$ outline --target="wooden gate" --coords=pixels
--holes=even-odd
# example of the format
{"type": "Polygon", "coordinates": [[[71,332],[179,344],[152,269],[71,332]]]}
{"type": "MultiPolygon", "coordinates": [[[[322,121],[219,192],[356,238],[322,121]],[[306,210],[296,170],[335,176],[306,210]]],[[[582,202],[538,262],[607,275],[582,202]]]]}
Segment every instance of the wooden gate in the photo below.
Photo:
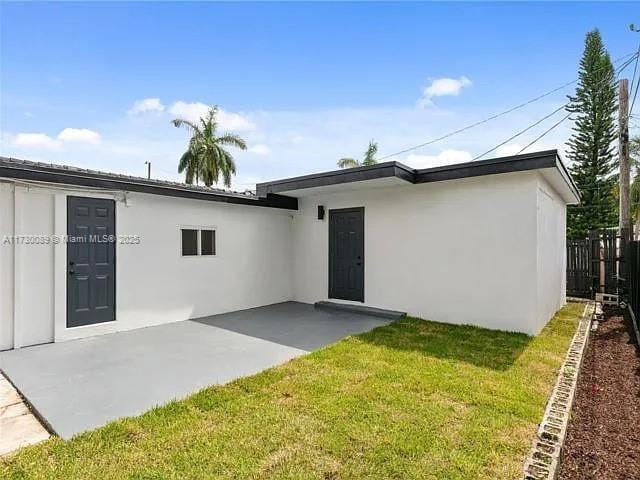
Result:
{"type": "Polygon", "coordinates": [[[568,296],[583,298],[591,298],[593,284],[591,276],[591,266],[590,243],[588,239],[583,239],[579,240],[567,240],[567,257],[566,274],[567,278],[566,289],[568,296]]]}
{"type": "Polygon", "coordinates": [[[567,295],[584,298],[594,298],[596,293],[621,294],[625,286],[624,252],[625,248],[624,241],[617,228],[592,230],[587,239],[567,240],[567,295]]]}

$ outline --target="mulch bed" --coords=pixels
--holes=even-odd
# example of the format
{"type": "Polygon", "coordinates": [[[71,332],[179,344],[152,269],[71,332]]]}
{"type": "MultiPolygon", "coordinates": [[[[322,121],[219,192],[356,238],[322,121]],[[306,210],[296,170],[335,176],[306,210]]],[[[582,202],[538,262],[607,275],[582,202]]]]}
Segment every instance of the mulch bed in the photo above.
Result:
{"type": "Polygon", "coordinates": [[[605,309],[605,318],[595,332],[591,332],[584,358],[563,451],[562,464],[558,480],[578,480],[640,479],[640,353],[628,312],[615,308],[605,309]]]}

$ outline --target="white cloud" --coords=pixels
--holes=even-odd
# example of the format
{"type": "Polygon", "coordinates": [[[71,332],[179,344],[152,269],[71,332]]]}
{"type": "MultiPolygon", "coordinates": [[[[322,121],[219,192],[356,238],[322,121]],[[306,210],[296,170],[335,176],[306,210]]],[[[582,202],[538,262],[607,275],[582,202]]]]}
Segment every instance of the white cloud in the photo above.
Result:
{"type": "Polygon", "coordinates": [[[18,133],[13,139],[13,144],[20,147],[30,147],[39,149],[44,148],[48,149],[60,147],[61,143],[48,135],[43,133],[18,133]]]}
{"type": "Polygon", "coordinates": [[[255,125],[246,117],[237,113],[229,112],[224,111],[226,110],[219,110],[218,115],[218,120],[221,126],[227,130],[236,131],[250,131],[255,129],[255,125]]]}
{"type": "MultiPolygon", "coordinates": [[[[192,122],[197,122],[208,113],[210,106],[200,102],[189,103],[182,101],[177,101],[170,107],[169,112],[176,117],[188,120],[192,122]]],[[[219,108],[217,118],[218,122],[221,127],[226,130],[239,132],[240,131],[251,131],[255,129],[255,126],[247,117],[237,113],[229,112],[219,108]]]]}
{"type": "Polygon", "coordinates": [[[400,161],[413,168],[426,168],[461,163],[472,161],[472,156],[470,152],[462,150],[446,149],[436,155],[430,155],[410,154],[404,159],[400,161]]]}
{"type": "MultiPolygon", "coordinates": [[[[233,190],[242,192],[247,191],[255,191],[256,184],[267,181],[267,178],[255,176],[247,176],[239,175],[232,178],[231,190],[233,190]]],[[[221,188],[226,188],[221,184],[217,185],[221,188]]]]}
{"type": "Polygon", "coordinates": [[[82,128],[65,128],[57,136],[58,140],[65,142],[78,142],[95,144],[100,141],[100,134],[94,131],[88,129],[82,128]]]}
{"type": "Polygon", "coordinates": [[[177,101],[170,107],[169,112],[174,116],[181,119],[188,120],[195,123],[196,122],[206,115],[210,107],[203,103],[197,102],[193,103],[189,103],[182,101],[177,101]]]}
{"type": "Polygon", "coordinates": [[[261,144],[257,144],[253,146],[248,148],[248,152],[253,153],[259,155],[266,155],[270,153],[270,149],[267,145],[261,144]]]}
{"type": "Polygon", "coordinates": [[[159,98],[147,98],[135,101],[132,106],[127,112],[130,115],[135,115],[145,113],[154,113],[158,114],[163,112],[165,110],[165,106],[161,102],[159,98]]]}
{"type": "Polygon", "coordinates": [[[470,79],[465,76],[462,76],[457,79],[453,78],[444,78],[432,79],[430,84],[423,89],[423,94],[418,103],[423,109],[433,105],[433,97],[450,96],[455,96],[459,95],[463,88],[469,87],[472,83],[470,79]]]}
{"type": "Polygon", "coordinates": [[[65,128],[54,138],[44,133],[36,133],[24,132],[11,135],[7,137],[14,146],[26,149],[32,148],[39,149],[58,149],[68,143],[82,143],[97,144],[100,140],[100,136],[97,132],[87,129],[79,128],[65,128]]]}
{"type": "Polygon", "coordinates": [[[499,157],[504,156],[509,156],[518,154],[524,146],[516,143],[511,143],[498,147],[495,152],[495,155],[499,157]]]}

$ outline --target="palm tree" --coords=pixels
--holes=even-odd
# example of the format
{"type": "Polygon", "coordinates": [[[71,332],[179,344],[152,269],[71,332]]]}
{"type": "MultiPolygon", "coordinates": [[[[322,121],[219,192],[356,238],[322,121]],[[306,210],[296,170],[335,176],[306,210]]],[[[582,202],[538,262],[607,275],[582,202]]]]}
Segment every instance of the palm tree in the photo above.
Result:
{"type": "Polygon", "coordinates": [[[378,151],[378,143],[371,140],[365,153],[365,156],[362,163],[363,166],[368,166],[373,165],[377,163],[375,157],[378,151]]]}
{"type": "Polygon", "coordinates": [[[186,128],[191,134],[188,147],[185,153],[181,156],[178,167],[178,173],[185,173],[185,182],[189,184],[198,183],[200,179],[209,187],[218,182],[221,175],[223,183],[227,188],[231,186],[231,176],[236,174],[236,166],[232,155],[223,147],[231,146],[246,150],[246,142],[240,136],[230,133],[224,133],[218,137],[216,117],[219,108],[215,106],[210,108],[206,117],[201,118],[198,123],[183,119],[172,119],[173,126],[186,128]]]}
{"type": "Polygon", "coordinates": [[[377,163],[376,156],[378,149],[378,144],[373,140],[371,140],[365,153],[362,163],[355,159],[349,157],[341,158],[337,163],[338,167],[343,169],[356,167],[361,166],[368,166],[373,165],[377,163]]]}

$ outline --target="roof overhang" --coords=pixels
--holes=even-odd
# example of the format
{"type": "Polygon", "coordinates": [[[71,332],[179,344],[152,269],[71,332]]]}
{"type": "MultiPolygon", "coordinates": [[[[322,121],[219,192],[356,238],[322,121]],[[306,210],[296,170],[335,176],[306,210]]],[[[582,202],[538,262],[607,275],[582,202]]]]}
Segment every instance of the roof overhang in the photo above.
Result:
{"type": "Polygon", "coordinates": [[[310,195],[321,192],[334,192],[342,190],[353,190],[363,186],[366,187],[385,186],[397,184],[415,183],[415,170],[398,162],[387,162],[374,165],[331,171],[256,184],[256,192],[258,196],[263,196],[285,192],[293,197],[310,195]]]}
{"type": "Polygon", "coordinates": [[[263,197],[184,184],[142,178],[54,165],[43,164],[4,157],[0,157],[0,179],[14,179],[47,184],[60,184],[72,186],[124,191],[219,202],[234,204],[297,210],[298,202],[296,198],[274,194],[270,194],[263,197]]]}
{"type": "Polygon", "coordinates": [[[436,182],[515,172],[539,171],[568,204],[579,203],[580,198],[578,190],[555,149],[539,152],[423,169],[413,169],[398,162],[387,162],[369,166],[320,173],[256,184],[257,195],[263,197],[272,194],[285,194],[289,196],[296,197],[364,188],[374,188],[388,186],[436,182]]]}

